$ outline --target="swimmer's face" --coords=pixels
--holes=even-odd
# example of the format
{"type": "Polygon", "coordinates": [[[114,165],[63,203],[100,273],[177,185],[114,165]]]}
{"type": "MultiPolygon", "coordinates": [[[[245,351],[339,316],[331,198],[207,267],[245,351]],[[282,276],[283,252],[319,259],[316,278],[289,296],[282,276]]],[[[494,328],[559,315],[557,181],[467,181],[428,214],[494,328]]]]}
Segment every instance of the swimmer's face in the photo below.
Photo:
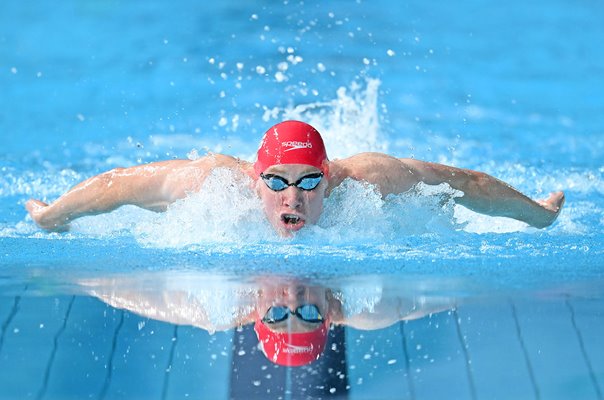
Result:
{"type": "MultiPolygon", "coordinates": [[[[295,284],[288,286],[263,288],[257,309],[258,313],[257,319],[262,319],[270,308],[274,306],[284,306],[294,311],[299,306],[310,304],[316,306],[323,318],[329,319],[329,303],[327,295],[327,289],[320,287],[313,287],[295,284]]],[[[289,315],[287,319],[269,325],[270,329],[276,332],[308,332],[316,330],[322,323],[316,323],[307,322],[293,315],[289,315]]]]}
{"type": "MultiPolygon", "coordinates": [[[[275,191],[269,188],[262,178],[258,178],[256,182],[256,190],[262,201],[264,210],[268,220],[278,233],[284,236],[290,236],[307,224],[315,224],[320,217],[323,207],[323,201],[327,187],[327,180],[324,176],[317,187],[311,190],[303,190],[294,186],[290,186],[280,191],[275,191]]],[[[322,172],[317,168],[312,166],[300,164],[289,164],[285,165],[274,165],[265,170],[263,175],[275,175],[291,183],[299,181],[303,177],[322,172]]]]}

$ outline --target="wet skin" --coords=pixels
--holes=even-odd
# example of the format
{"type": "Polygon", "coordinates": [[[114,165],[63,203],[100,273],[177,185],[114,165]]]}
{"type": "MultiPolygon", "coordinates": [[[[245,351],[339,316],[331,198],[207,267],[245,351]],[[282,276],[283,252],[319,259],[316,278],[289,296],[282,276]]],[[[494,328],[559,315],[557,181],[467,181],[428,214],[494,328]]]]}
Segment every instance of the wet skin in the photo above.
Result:
{"type": "MultiPolygon", "coordinates": [[[[275,306],[287,306],[291,311],[304,304],[312,304],[316,305],[324,319],[329,319],[328,313],[330,308],[325,288],[304,286],[300,285],[292,285],[283,287],[263,288],[261,298],[257,307],[258,313],[257,318],[261,320],[270,307],[275,306]]],[[[322,323],[313,323],[307,322],[294,315],[290,314],[286,320],[266,325],[272,330],[276,332],[297,332],[295,333],[307,332],[316,330],[322,323]]]]}
{"type": "MultiPolygon", "coordinates": [[[[255,189],[262,202],[265,215],[270,223],[278,233],[284,236],[290,236],[308,224],[315,224],[318,220],[323,209],[323,201],[328,186],[326,177],[323,177],[318,186],[311,190],[303,190],[294,186],[290,186],[281,191],[273,191],[260,179],[255,180],[255,189]]],[[[286,165],[276,165],[268,168],[263,174],[271,174],[280,176],[290,182],[295,182],[306,175],[321,172],[318,168],[301,164],[290,164],[286,165]]]]}

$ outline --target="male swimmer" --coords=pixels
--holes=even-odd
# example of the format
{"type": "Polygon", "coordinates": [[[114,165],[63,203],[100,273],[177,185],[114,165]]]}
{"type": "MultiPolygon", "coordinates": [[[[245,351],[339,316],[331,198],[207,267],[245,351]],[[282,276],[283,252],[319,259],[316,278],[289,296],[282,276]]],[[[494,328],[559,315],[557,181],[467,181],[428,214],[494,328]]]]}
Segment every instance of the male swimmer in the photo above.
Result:
{"type": "Polygon", "coordinates": [[[362,153],[340,160],[329,160],[320,133],[310,125],[299,121],[285,121],[272,126],[265,134],[260,145],[255,164],[225,155],[211,154],[195,160],[171,160],[124,168],[117,168],[85,180],[71,189],[51,204],[32,199],[26,203],[26,208],[37,225],[48,231],[68,231],[70,222],[80,217],[109,212],[123,205],[133,205],[155,211],[165,211],[170,204],[192,192],[203,190],[204,181],[212,171],[218,168],[227,168],[236,173],[248,175],[253,180],[253,187],[261,200],[266,217],[275,230],[282,236],[290,236],[308,224],[315,224],[321,215],[324,198],[347,178],[366,182],[375,186],[382,196],[406,192],[420,182],[430,185],[445,183],[464,193],[456,202],[476,212],[493,216],[503,216],[519,220],[538,228],[547,227],[555,221],[564,202],[564,192],[552,193],[546,200],[534,201],[504,182],[484,173],[411,159],[402,159],[379,153],[362,153]]]}

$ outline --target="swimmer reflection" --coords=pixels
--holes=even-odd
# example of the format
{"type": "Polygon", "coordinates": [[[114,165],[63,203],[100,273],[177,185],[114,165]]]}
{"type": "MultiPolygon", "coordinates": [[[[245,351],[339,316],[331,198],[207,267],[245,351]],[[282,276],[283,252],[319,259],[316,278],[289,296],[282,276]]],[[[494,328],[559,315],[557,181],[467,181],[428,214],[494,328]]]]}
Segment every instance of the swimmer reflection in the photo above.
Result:
{"type": "Polygon", "coordinates": [[[292,278],[269,276],[258,277],[245,282],[238,282],[227,277],[196,273],[181,273],[171,272],[149,274],[145,276],[117,276],[109,278],[88,279],[79,282],[85,291],[114,307],[124,309],[146,317],[179,325],[192,325],[212,333],[238,327],[252,329],[257,337],[256,345],[262,350],[267,359],[276,364],[287,366],[300,366],[312,363],[321,357],[326,347],[330,330],[345,326],[363,330],[382,329],[402,320],[418,319],[428,314],[454,308],[454,299],[433,296],[411,295],[385,287],[379,277],[329,286],[292,278]]]}
{"type": "MultiPolygon", "coordinates": [[[[429,314],[452,308],[454,299],[424,295],[412,289],[417,283],[403,285],[399,282],[393,284],[383,277],[373,276],[323,283],[284,277],[266,276],[243,279],[199,273],[171,272],[116,276],[79,280],[80,286],[89,294],[116,308],[124,309],[145,317],[178,325],[190,325],[209,332],[226,331],[217,336],[229,338],[222,350],[230,362],[221,367],[226,379],[228,394],[230,399],[270,398],[347,398],[352,387],[358,387],[359,373],[372,374],[376,361],[358,357],[358,335],[367,330],[375,330],[378,338],[385,329],[399,331],[399,321],[417,319],[429,314]]],[[[394,365],[387,364],[388,368],[402,379],[409,374],[402,356],[391,356],[383,362],[390,362],[392,357],[398,357],[400,361],[394,365]]],[[[392,343],[386,334],[380,342],[374,342],[375,352],[389,353],[392,343]]],[[[189,353],[194,350],[190,348],[180,350],[189,353]]],[[[372,378],[367,374],[364,381],[372,378]]]]}

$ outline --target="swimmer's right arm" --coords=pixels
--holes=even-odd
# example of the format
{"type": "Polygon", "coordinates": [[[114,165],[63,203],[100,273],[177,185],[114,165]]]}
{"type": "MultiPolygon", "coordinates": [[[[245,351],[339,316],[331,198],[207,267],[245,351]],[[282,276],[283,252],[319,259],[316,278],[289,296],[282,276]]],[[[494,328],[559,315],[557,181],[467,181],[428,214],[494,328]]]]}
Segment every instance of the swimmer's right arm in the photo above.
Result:
{"type": "Polygon", "coordinates": [[[50,204],[31,198],[26,204],[26,208],[32,218],[39,227],[48,231],[60,232],[69,230],[69,223],[80,217],[110,212],[124,205],[135,205],[142,208],[155,211],[164,211],[170,203],[186,196],[186,192],[198,189],[208,172],[207,163],[184,160],[172,160],[125,168],[117,168],[98,175],[81,182],[50,204]]]}

